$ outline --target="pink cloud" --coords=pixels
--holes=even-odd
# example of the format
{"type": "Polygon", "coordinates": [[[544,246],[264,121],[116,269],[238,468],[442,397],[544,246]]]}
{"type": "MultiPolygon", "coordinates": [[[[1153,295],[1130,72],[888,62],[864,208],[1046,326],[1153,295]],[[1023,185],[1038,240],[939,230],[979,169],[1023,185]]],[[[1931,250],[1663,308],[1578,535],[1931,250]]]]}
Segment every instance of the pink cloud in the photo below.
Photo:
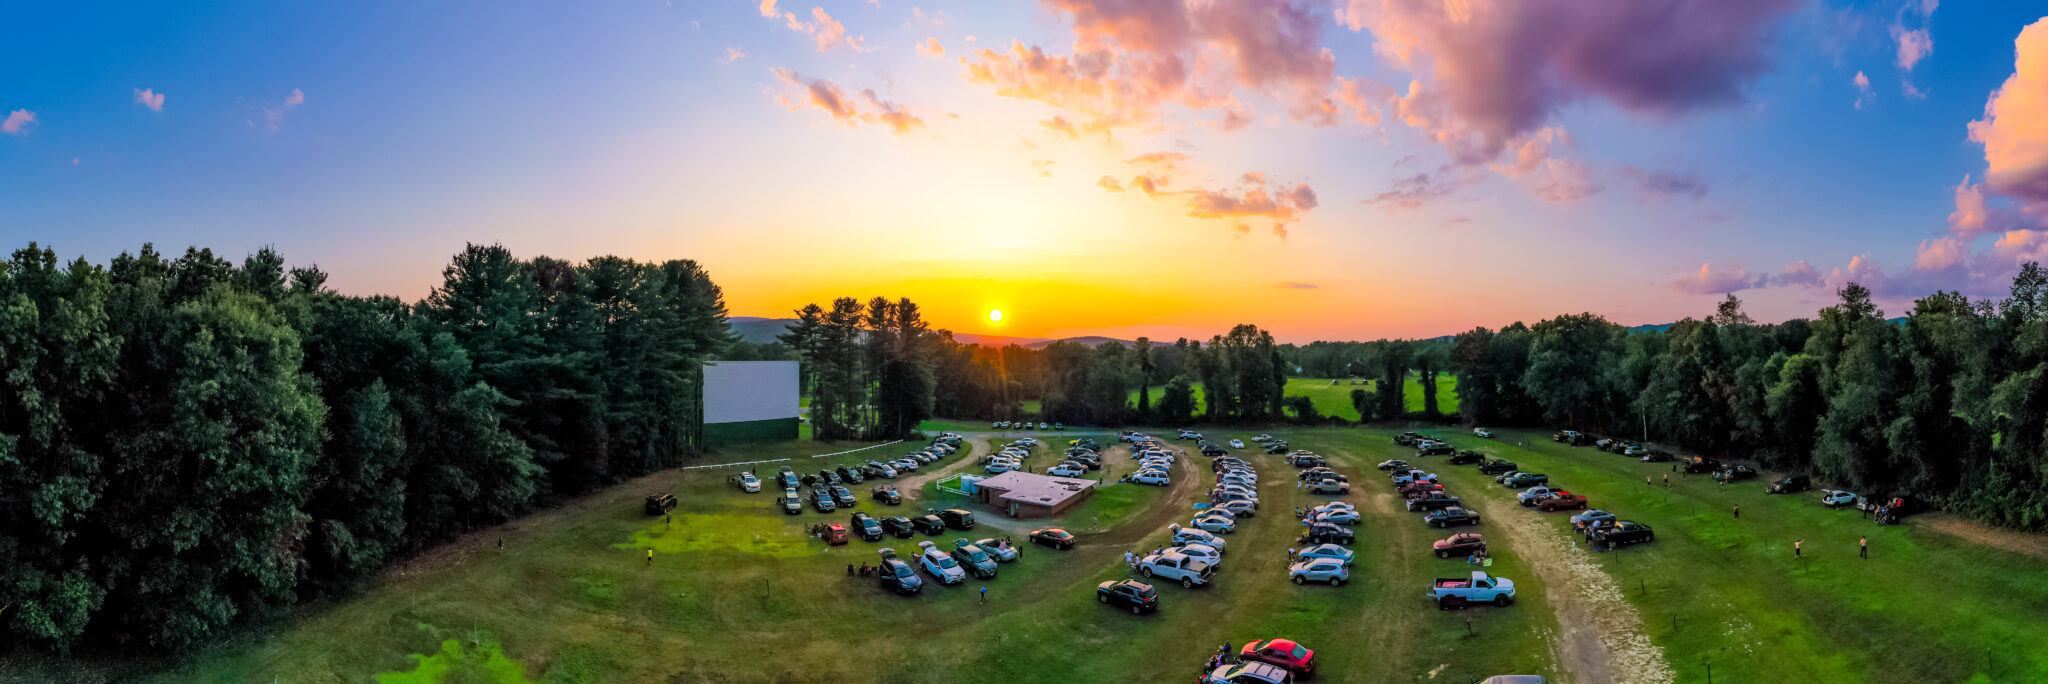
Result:
{"type": "Polygon", "coordinates": [[[1957,239],[1945,237],[1922,241],[1917,250],[1915,269],[1922,271],[1942,271],[1961,265],[1967,256],[1967,246],[1957,239]]]}
{"type": "Polygon", "coordinates": [[[1985,181],[1994,191],[2030,203],[2048,203],[2048,123],[2048,69],[2048,18],[2044,18],[2024,28],[2015,42],[2017,55],[2014,73],[1989,97],[1984,109],[1984,118],[1968,124],[1969,139],[1983,145],[1988,168],[1985,181]]]}
{"type": "Polygon", "coordinates": [[[1696,274],[1675,279],[1669,284],[1676,290],[1683,293],[1700,295],[1728,293],[1753,287],[1753,280],[1741,265],[1729,266],[1725,265],[1717,269],[1708,263],[1703,263],[1696,274]]]}
{"type": "Polygon", "coordinates": [[[1804,260],[1787,264],[1782,271],[1772,282],[1780,286],[1805,286],[1810,287],[1823,285],[1824,281],[1817,269],[1804,260]]]}
{"type": "Polygon", "coordinates": [[[1933,44],[1930,33],[1926,28],[1909,30],[1900,25],[1894,25],[1890,28],[1893,39],[1897,42],[1896,64],[1902,71],[1911,72],[1917,63],[1931,54],[1933,50],[1933,44]]]}
{"type": "Polygon", "coordinates": [[[779,13],[776,7],[778,0],[761,0],[758,6],[759,12],[762,17],[771,19],[778,18],[779,13]]]}
{"type": "Polygon", "coordinates": [[[1097,181],[1097,185],[1110,192],[1122,192],[1125,190],[1118,181],[1113,176],[1104,175],[1097,181]]]}
{"type": "Polygon", "coordinates": [[[164,103],[165,97],[163,94],[154,92],[153,89],[134,89],[135,102],[149,108],[154,111],[161,111],[164,103]]]}
{"type": "Polygon", "coordinates": [[[726,47],[727,55],[725,59],[719,60],[723,63],[733,63],[745,58],[747,56],[741,49],[734,47],[726,47]]]}
{"type": "Polygon", "coordinates": [[[778,102],[792,111],[811,108],[827,113],[840,127],[855,128],[863,124],[886,126],[899,136],[926,126],[925,122],[896,103],[882,100],[872,89],[862,89],[858,100],[848,97],[837,83],[824,79],[806,79],[792,70],[778,67],[772,71],[782,83],[802,89],[802,97],[778,96],[778,102]]]}
{"type": "Polygon", "coordinates": [[[24,109],[11,111],[4,121],[0,121],[0,133],[18,135],[24,135],[27,129],[38,123],[35,112],[24,109]]]}
{"type": "Polygon", "coordinates": [[[1858,96],[1854,103],[1854,108],[1860,110],[1866,105],[1874,101],[1875,95],[1868,78],[1863,71],[1859,70],[1852,80],[1852,84],[1857,88],[1858,96]]]}
{"type": "Polygon", "coordinates": [[[1462,185],[1461,181],[1449,177],[1445,171],[1440,170],[1437,174],[1421,173],[1396,181],[1391,189],[1364,200],[1365,204],[1381,205],[1390,211],[1416,209],[1433,200],[1448,195],[1462,185]]]}
{"type": "Polygon", "coordinates": [[[1656,201],[1661,201],[1676,197],[1684,197],[1696,200],[1703,198],[1708,189],[1708,183],[1696,175],[1676,172],[1650,171],[1631,165],[1624,165],[1620,167],[1622,175],[1635,183],[1639,191],[1644,197],[1656,201]]]}
{"type": "Polygon", "coordinates": [[[916,50],[919,54],[930,57],[941,58],[945,57],[945,49],[938,39],[934,37],[929,37],[922,43],[917,44],[916,50]]]}
{"type": "Polygon", "coordinates": [[[279,124],[288,112],[304,103],[306,99],[302,90],[295,88],[284,100],[280,105],[274,108],[266,106],[262,108],[267,129],[273,131],[278,130],[279,124]]]}
{"type": "Polygon", "coordinates": [[[1418,76],[1400,105],[1406,122],[1422,129],[1461,158],[1487,160],[1520,136],[1541,127],[1560,106],[1579,98],[1600,97],[1629,112],[1669,116],[1742,101],[1745,88],[1768,70],[1772,31],[1777,20],[1801,4],[1796,0],[1465,0],[1456,3],[1417,0],[1349,0],[1338,14],[1340,24],[1373,34],[1376,50],[1396,66],[1418,76]]]}

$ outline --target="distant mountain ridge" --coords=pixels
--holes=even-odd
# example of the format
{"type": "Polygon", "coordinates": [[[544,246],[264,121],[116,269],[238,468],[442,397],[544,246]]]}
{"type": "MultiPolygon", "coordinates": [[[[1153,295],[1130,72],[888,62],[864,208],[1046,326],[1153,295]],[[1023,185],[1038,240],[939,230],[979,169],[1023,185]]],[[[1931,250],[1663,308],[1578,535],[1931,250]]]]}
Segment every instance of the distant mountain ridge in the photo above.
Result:
{"type": "MultiPolygon", "coordinates": [[[[1093,347],[1105,342],[1115,342],[1128,346],[1133,345],[1132,341],[1102,336],[1083,336],[1059,339],[997,336],[955,332],[954,337],[956,342],[989,346],[1005,346],[1013,344],[1032,349],[1042,349],[1057,341],[1066,341],[1093,347]]],[[[797,320],[792,318],[772,318],[745,316],[730,316],[728,320],[733,333],[743,341],[758,344],[777,341],[777,336],[785,332],[797,320]]]]}

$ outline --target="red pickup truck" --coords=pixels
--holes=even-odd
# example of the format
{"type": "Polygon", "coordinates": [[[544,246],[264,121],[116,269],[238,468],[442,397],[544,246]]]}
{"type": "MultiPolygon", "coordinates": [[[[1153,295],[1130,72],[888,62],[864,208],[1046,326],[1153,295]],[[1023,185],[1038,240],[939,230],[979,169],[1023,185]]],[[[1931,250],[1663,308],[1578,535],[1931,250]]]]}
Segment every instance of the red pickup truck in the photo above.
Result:
{"type": "Polygon", "coordinates": [[[1580,509],[1586,509],[1588,505],[1587,497],[1568,492],[1560,491],[1553,497],[1545,499],[1537,504],[1538,509],[1545,512],[1580,509]]]}

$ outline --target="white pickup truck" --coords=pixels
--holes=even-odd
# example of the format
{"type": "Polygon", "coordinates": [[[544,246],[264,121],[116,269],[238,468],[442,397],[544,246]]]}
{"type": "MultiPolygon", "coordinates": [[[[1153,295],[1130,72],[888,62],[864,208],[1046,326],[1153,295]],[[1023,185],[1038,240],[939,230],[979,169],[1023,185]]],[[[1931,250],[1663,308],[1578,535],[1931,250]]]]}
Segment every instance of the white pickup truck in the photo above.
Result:
{"type": "Polygon", "coordinates": [[[1157,577],[1177,581],[1185,587],[1208,583],[1214,572],[1214,566],[1179,552],[1170,552],[1162,554],[1147,555],[1139,564],[1139,572],[1147,578],[1157,577]]]}
{"type": "Polygon", "coordinates": [[[1456,607],[1468,603],[1480,603],[1489,602],[1502,606],[1512,603],[1515,593],[1513,580],[1493,577],[1482,571],[1473,571],[1469,579],[1451,578],[1437,578],[1433,581],[1429,596],[1437,602],[1440,608],[1456,607]]]}

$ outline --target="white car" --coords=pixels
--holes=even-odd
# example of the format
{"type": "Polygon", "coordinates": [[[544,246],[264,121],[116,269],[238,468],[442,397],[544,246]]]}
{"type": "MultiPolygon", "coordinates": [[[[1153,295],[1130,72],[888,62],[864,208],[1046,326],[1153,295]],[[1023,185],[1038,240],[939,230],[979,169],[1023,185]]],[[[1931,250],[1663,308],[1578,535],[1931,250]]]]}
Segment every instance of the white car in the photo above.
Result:
{"type": "Polygon", "coordinates": [[[1237,518],[1246,518],[1253,517],[1258,506],[1257,500],[1238,500],[1228,501],[1212,505],[1208,510],[1225,511],[1237,518]]]}
{"type": "Polygon", "coordinates": [[[1854,505],[1859,499],[1857,494],[1843,490],[1825,490],[1821,501],[1828,507],[1836,507],[1854,505]]]}
{"type": "Polygon", "coordinates": [[[1227,551],[1227,544],[1222,537],[1200,529],[1182,528],[1172,536],[1172,542],[1177,545],[1199,544],[1208,546],[1220,553],[1227,551]]]}
{"type": "Polygon", "coordinates": [[[1347,525],[1355,525],[1359,523],[1360,518],[1356,511],[1339,509],[1320,512],[1313,516],[1315,521],[1347,525]]]}
{"type": "Polygon", "coordinates": [[[1316,559],[1296,563],[1289,568],[1290,579],[1299,586],[1310,582],[1327,583],[1333,586],[1340,586],[1348,579],[1349,573],[1343,562],[1332,559],[1316,559]]]}
{"type": "Polygon", "coordinates": [[[965,580],[966,574],[950,554],[941,550],[931,541],[922,541],[917,545],[921,550],[919,564],[925,571],[944,584],[955,584],[965,580]]]}
{"type": "Polygon", "coordinates": [[[1180,553],[1204,562],[1214,566],[1220,566],[1221,555],[1215,548],[1202,544],[1190,544],[1166,548],[1167,553],[1180,553]]]}
{"type": "Polygon", "coordinates": [[[1273,437],[1269,434],[1263,433],[1253,438],[1253,441],[1262,443],[1265,442],[1272,441],[1273,437]]]}
{"type": "Polygon", "coordinates": [[[995,460],[984,466],[984,472],[991,474],[997,474],[1014,471],[1019,469],[1021,465],[1012,461],[1002,460],[995,460]]]}
{"type": "Polygon", "coordinates": [[[1354,552],[1337,544],[1320,544],[1303,549],[1297,556],[1297,562],[1319,559],[1335,559],[1349,566],[1354,560],[1354,552]]]}
{"type": "Polygon", "coordinates": [[[1243,441],[1239,439],[1233,439],[1229,441],[1229,445],[1233,448],[1238,449],[1243,449],[1244,445],[1243,441]]]}
{"type": "Polygon", "coordinates": [[[1132,477],[1131,481],[1135,483],[1162,486],[1167,486],[1171,484],[1171,480],[1169,476],[1165,471],[1155,470],[1141,471],[1132,477]]]}
{"type": "Polygon", "coordinates": [[[1148,578],[1156,577],[1169,580],[1176,580],[1185,587],[1191,587],[1197,584],[1206,584],[1213,576],[1214,570],[1213,566],[1183,554],[1169,552],[1147,556],[1139,562],[1140,574],[1148,578]]]}
{"type": "Polygon", "coordinates": [[[758,493],[761,489],[761,484],[759,479],[751,472],[742,472],[739,477],[739,486],[744,492],[753,493],[758,493]]]}
{"type": "Polygon", "coordinates": [[[1087,472],[1086,468],[1081,466],[1070,464],[1062,464],[1049,469],[1044,474],[1057,477],[1072,477],[1076,478],[1085,476],[1087,472]]]}
{"type": "Polygon", "coordinates": [[[1027,437],[1018,440],[1014,443],[1029,446],[1036,446],[1038,442],[1035,438],[1027,437]]]}
{"type": "Polygon", "coordinates": [[[1493,434],[1490,430],[1482,427],[1475,427],[1472,431],[1472,435],[1482,438],[1492,438],[1493,434]]]}
{"type": "Polygon", "coordinates": [[[1037,428],[1041,430],[1045,430],[1050,429],[1049,423],[1041,422],[1037,424],[1037,428]]]}
{"type": "Polygon", "coordinates": [[[917,471],[922,464],[914,459],[906,458],[902,458],[889,463],[901,472],[917,471]]]}
{"type": "Polygon", "coordinates": [[[1255,487],[1257,483],[1253,480],[1239,477],[1226,476],[1220,480],[1219,484],[1234,485],[1238,485],[1246,487],[1255,487]]]}
{"type": "Polygon", "coordinates": [[[1229,533],[1235,530],[1235,518],[1227,514],[1197,516],[1191,523],[1191,526],[1213,533],[1229,533]]]}
{"type": "Polygon", "coordinates": [[[1006,429],[1009,425],[1008,421],[995,421],[992,427],[995,429],[1006,429]]]}

